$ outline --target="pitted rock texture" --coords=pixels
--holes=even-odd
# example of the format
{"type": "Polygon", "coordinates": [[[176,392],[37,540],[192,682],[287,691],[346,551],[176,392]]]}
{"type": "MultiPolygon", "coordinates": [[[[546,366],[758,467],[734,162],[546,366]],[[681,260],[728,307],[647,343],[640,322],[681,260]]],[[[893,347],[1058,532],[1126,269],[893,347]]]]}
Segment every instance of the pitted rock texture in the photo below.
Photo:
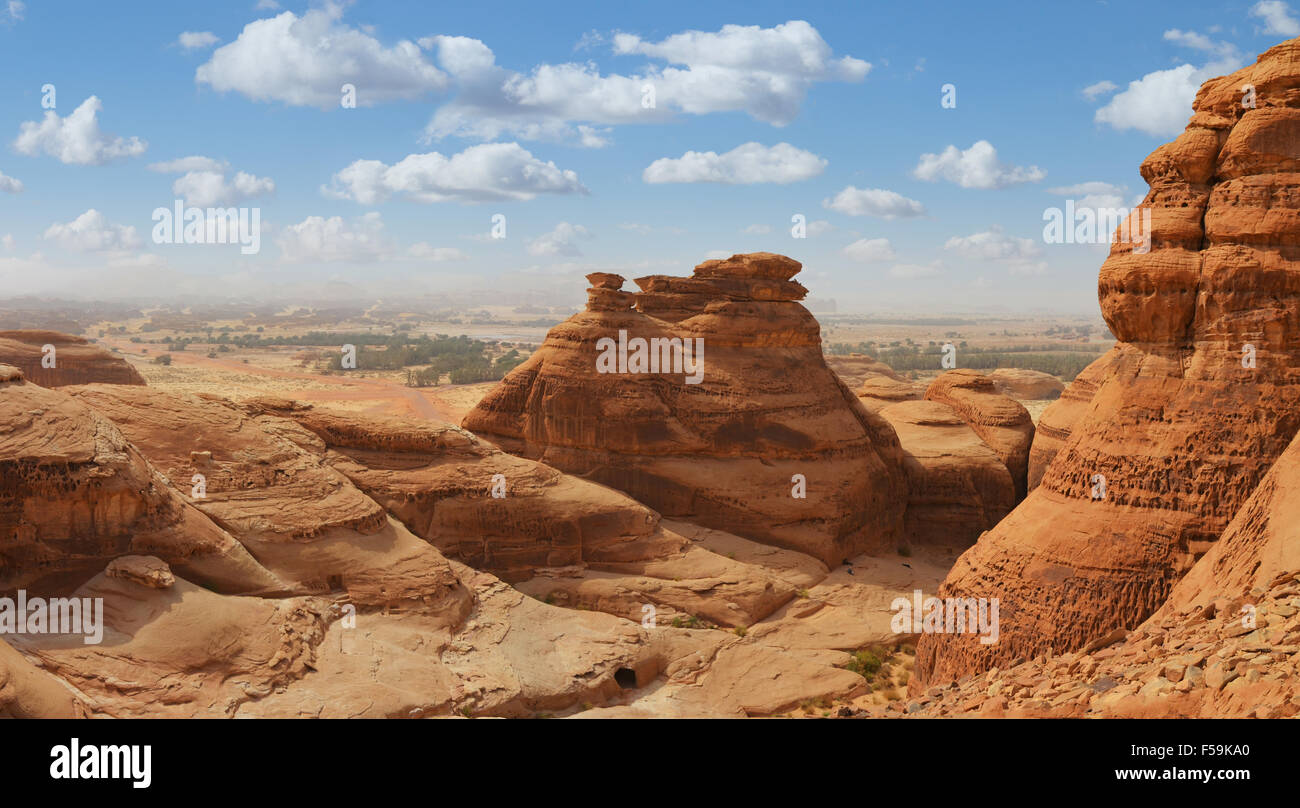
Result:
{"type": "Polygon", "coordinates": [[[1117,629],[1134,628],[1164,603],[1174,585],[1216,540],[1300,427],[1300,94],[1300,40],[1290,40],[1263,53],[1254,65],[1202,85],[1186,132],[1150,155],[1141,168],[1151,189],[1130,222],[1150,216],[1150,250],[1143,251],[1144,237],[1115,243],[1098,276],[1102,312],[1120,343],[1084,373],[1084,393],[1072,401],[1069,390],[1058,405],[1069,414],[1044,413],[1044,420],[1062,440],[1034,491],[1013,513],[962,556],[941,589],[941,596],[1001,598],[1001,639],[994,646],[980,646],[968,635],[925,635],[918,645],[917,672],[919,682],[943,681],[1051,649],[1061,654],[1117,629]],[[1249,83],[1256,89],[1256,108],[1242,108],[1241,87],[1249,83]],[[1096,497],[1104,477],[1104,499],[1096,497]]]}
{"type": "Polygon", "coordinates": [[[866,549],[892,548],[901,534],[906,487],[898,441],[889,425],[867,410],[823,361],[819,324],[799,302],[806,290],[790,279],[801,269],[797,261],[768,252],[700,263],[691,279],[660,276],[636,279],[643,291],[628,294],[610,288],[606,278],[599,278],[590,307],[551,330],[543,346],[515,370],[465,418],[462,426],[511,452],[618,489],[662,513],[811,554],[830,564],[866,549]],[[597,363],[607,338],[617,344],[622,330],[625,340],[675,339],[703,341],[702,370],[698,384],[688,384],[685,372],[602,372],[597,363]],[[795,496],[801,474],[806,497],[795,496]],[[609,296],[631,294],[633,302],[609,296]]]}
{"type": "Polygon", "coordinates": [[[0,330],[0,362],[20,368],[29,382],[48,387],[99,382],[126,385],[145,385],[145,380],[129,363],[83,338],[54,331],[28,330],[0,330]]]}

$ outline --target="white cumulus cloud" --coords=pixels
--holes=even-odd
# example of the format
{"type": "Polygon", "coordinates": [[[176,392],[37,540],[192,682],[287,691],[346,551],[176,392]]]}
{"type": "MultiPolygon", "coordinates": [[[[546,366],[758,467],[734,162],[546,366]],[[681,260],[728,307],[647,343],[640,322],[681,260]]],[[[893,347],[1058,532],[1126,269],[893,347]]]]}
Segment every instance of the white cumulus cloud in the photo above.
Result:
{"type": "Polygon", "coordinates": [[[90,209],[71,222],[51,225],[44,234],[45,239],[55,241],[66,248],[84,252],[119,251],[135,249],[142,243],[134,227],[111,224],[106,219],[103,214],[94,209],[90,209]]]}
{"type": "Polygon", "coordinates": [[[560,222],[553,230],[529,242],[527,248],[529,254],[536,256],[564,256],[569,257],[582,255],[576,241],[590,239],[592,235],[588,229],[581,225],[574,225],[567,222],[560,222]]]}
{"type": "Polygon", "coordinates": [[[1125,90],[1113,96],[1108,103],[1095,111],[1094,120],[1120,130],[1133,129],[1155,137],[1172,137],[1182,132],[1192,112],[1192,103],[1199,88],[1206,80],[1234,71],[1242,66],[1243,62],[1235,46],[1222,42],[1215,42],[1201,34],[1173,29],[1164,32],[1164,40],[1211,55],[1213,60],[1199,67],[1187,63],[1171,68],[1153,71],[1131,82],[1125,90]]]}
{"type": "Polygon", "coordinates": [[[55,157],[65,164],[86,165],[101,165],[115,159],[140,155],[147,149],[147,143],[137,137],[123,138],[101,132],[97,117],[102,108],[102,102],[95,96],[90,96],[66,118],[61,118],[52,110],[46,112],[42,122],[29,121],[21,124],[19,134],[12,146],[21,154],[33,156],[43,153],[55,157]]]}
{"type": "Polygon", "coordinates": [[[827,164],[826,160],[808,151],[797,148],[787,143],[766,147],[756,142],[748,142],[724,153],[687,151],[681,158],[662,158],[655,161],[643,171],[643,180],[648,183],[692,183],[751,184],[764,183],[787,184],[811,178],[821,174],[827,164]]]}
{"type": "Polygon", "coordinates": [[[376,160],[358,160],[334,175],[330,184],[321,189],[326,196],[351,200],[368,205],[379,203],[396,194],[421,202],[459,201],[465,203],[507,200],[529,200],[540,194],[584,194],[588,192],[573,170],[561,170],[552,162],[542,162],[516,143],[496,143],[473,146],[449,158],[438,152],[410,155],[392,166],[376,160]]]}
{"type": "Polygon", "coordinates": [[[1026,261],[1036,258],[1042,254],[1042,248],[1031,239],[1008,236],[999,228],[995,227],[989,230],[962,237],[952,237],[944,244],[944,249],[955,252],[966,257],[1002,261],[1026,261]]]}
{"type": "Polygon", "coordinates": [[[368,263],[385,260],[392,255],[394,248],[386,234],[381,215],[376,212],[370,212],[350,222],[338,216],[332,217],[309,216],[300,223],[283,228],[275,240],[281,251],[282,260],[287,263],[320,262],[341,262],[368,263]]]}
{"type": "Polygon", "coordinates": [[[13,193],[15,194],[23,191],[24,187],[22,182],[12,177],[6,175],[0,171],[0,192],[13,193]]]}
{"type": "Polygon", "coordinates": [[[504,134],[527,140],[561,140],[596,147],[608,144],[608,127],[618,124],[663,122],[678,114],[702,115],[711,113],[741,111],[762,122],[782,127],[796,118],[811,87],[821,81],[863,81],[871,64],[849,56],[836,57],[817,29],[798,19],[771,27],[726,25],[716,32],[684,31],[656,43],[626,32],[612,37],[615,55],[640,55],[659,62],[631,75],[603,74],[591,63],[539,64],[526,74],[497,66],[493,52],[482,41],[465,37],[437,36],[420,39],[421,46],[437,51],[439,65],[453,76],[458,92],[454,100],[438,109],[424,132],[429,140],[452,136],[494,139],[504,134]]]}
{"type": "Polygon", "coordinates": [[[1089,101],[1093,100],[1102,95],[1108,94],[1118,89],[1118,85],[1108,80],[1102,80],[1083,88],[1082,93],[1089,101]]]}
{"type": "Polygon", "coordinates": [[[871,216],[888,219],[916,217],[925,215],[926,211],[921,203],[903,196],[893,191],[882,189],[859,189],[853,186],[848,186],[833,197],[823,200],[823,207],[853,216],[871,216]]]}
{"type": "Polygon", "coordinates": [[[987,189],[997,189],[1017,184],[1041,181],[1047,173],[1036,166],[1023,167],[1006,165],[998,159],[995,147],[986,140],[979,140],[964,151],[951,144],[940,154],[922,154],[913,174],[919,179],[930,181],[947,180],[964,188],[987,189]]]}
{"type": "Polygon", "coordinates": [[[844,255],[856,261],[863,262],[889,261],[895,259],[895,252],[889,240],[885,238],[860,239],[844,247],[842,251],[844,255]]]}
{"type": "Polygon", "coordinates": [[[343,83],[355,85],[358,106],[419,97],[427,92],[442,90],[447,86],[447,75],[428,62],[418,45],[405,39],[387,48],[371,34],[343,23],[343,7],[329,2],[322,7],[309,10],[299,17],[288,10],[274,17],[247,23],[237,39],[213,51],[208,61],[196,68],[196,83],[208,85],[218,92],[236,91],[255,101],[279,101],[292,106],[338,107],[343,83]]]}
{"type": "Polygon", "coordinates": [[[1265,20],[1265,33],[1289,37],[1294,37],[1300,35],[1300,22],[1293,16],[1289,5],[1281,0],[1263,0],[1254,5],[1250,10],[1250,15],[1265,20]]]}
{"type": "Polygon", "coordinates": [[[191,32],[187,31],[181,33],[178,38],[177,43],[180,47],[186,50],[192,50],[209,48],[219,42],[219,38],[210,32],[191,32]]]}
{"type": "Polygon", "coordinates": [[[229,180],[223,173],[211,171],[193,171],[185,174],[174,182],[172,188],[174,194],[183,199],[191,205],[202,207],[233,204],[239,201],[272,193],[275,189],[275,184],[271,179],[256,176],[242,171],[229,180]]]}

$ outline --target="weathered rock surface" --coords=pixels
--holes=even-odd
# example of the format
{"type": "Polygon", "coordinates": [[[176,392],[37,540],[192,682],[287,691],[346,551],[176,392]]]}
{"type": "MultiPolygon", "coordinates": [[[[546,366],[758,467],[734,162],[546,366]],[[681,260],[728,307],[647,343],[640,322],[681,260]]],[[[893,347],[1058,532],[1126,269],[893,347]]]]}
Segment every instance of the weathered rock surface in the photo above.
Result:
{"type": "MultiPolygon", "coordinates": [[[[285,589],[285,584],[257,562],[236,540],[175,493],[113,423],[65,392],[31,384],[7,370],[0,385],[0,593],[25,588],[38,592],[73,588],[101,570],[107,561],[127,553],[155,554],[195,579],[222,592],[271,592],[285,589]]],[[[109,389],[144,390],[148,388],[114,385],[109,389]]]]}
{"type": "Polygon", "coordinates": [[[1056,399],[1060,397],[1066,386],[1057,376],[1039,371],[1014,368],[1000,368],[991,371],[987,374],[999,393],[1018,400],[1035,400],[1056,399]]]}
{"type": "Polygon", "coordinates": [[[855,393],[864,406],[871,412],[878,413],[884,408],[902,401],[921,400],[924,396],[924,388],[918,384],[881,374],[868,374],[855,393]]]}
{"type": "Polygon", "coordinates": [[[940,591],[944,596],[1001,598],[1002,632],[997,646],[978,646],[969,635],[926,635],[918,646],[918,681],[939,682],[1051,649],[1060,654],[1118,629],[1135,627],[1160,607],[1176,583],[1220,535],[1300,427],[1300,243],[1300,112],[1300,40],[1290,40],[1261,55],[1256,64],[1202,85],[1186,133],[1149,155],[1141,170],[1151,189],[1131,222],[1150,212],[1150,251],[1143,252],[1137,238],[1115,243],[1099,274],[1099,297],[1105,319],[1121,343],[1084,374],[1095,391],[1067,405],[1069,417],[1043,417],[1063,439],[1037,487],[1014,512],[961,557],[940,591]],[[1240,87],[1256,87],[1257,108],[1242,108],[1240,87]]]}
{"type": "Polygon", "coordinates": [[[513,453],[624,491],[659,512],[814,555],[828,563],[870,548],[892,547],[900,534],[905,485],[897,441],[888,425],[869,412],[824,363],[817,321],[797,302],[804,289],[791,281],[801,264],[783,256],[759,253],[700,263],[691,279],[654,276],[637,280],[643,291],[634,294],[636,308],[592,307],[551,330],[543,346],[501,383],[466,417],[462,426],[513,453]],[[685,372],[600,372],[598,361],[605,338],[617,343],[621,330],[627,339],[699,339],[704,345],[700,383],[688,385],[685,372]],[[806,498],[795,498],[796,474],[806,480],[806,498]]]}
{"type": "Polygon", "coordinates": [[[1038,486],[1047,467],[1069,438],[1074,426],[1088,409],[1097,391],[1100,381],[1108,376],[1110,367],[1120,353],[1113,348],[1081,371],[1062,393],[1060,397],[1043,411],[1036,426],[1028,463],[1027,488],[1031,491],[1038,486]]]}
{"type": "Polygon", "coordinates": [[[0,638],[0,718],[80,718],[89,716],[89,708],[60,680],[33,664],[4,640],[0,638]]]}
{"type": "Polygon", "coordinates": [[[844,382],[851,389],[856,389],[869,379],[883,377],[901,382],[906,380],[885,363],[866,355],[858,354],[838,355],[829,353],[825,358],[826,363],[844,382]]]}
{"type": "Polygon", "coordinates": [[[942,374],[931,383],[925,394],[925,399],[946,404],[995,452],[1010,472],[1014,485],[1017,502],[1025,496],[1029,452],[1034,432],[1034,425],[1028,411],[1018,402],[998,392],[989,378],[976,370],[955,369],[942,374]]]}
{"type": "Polygon", "coordinates": [[[467,596],[443,556],[388,515],[381,506],[298,442],[305,432],[291,420],[253,416],[217,396],[170,395],[146,388],[106,385],[66,388],[73,396],[114,421],[137,448],[169,479],[181,486],[191,504],[235,537],[260,563],[302,592],[322,593],[340,589],[361,608],[401,607],[435,611],[454,621],[467,607],[467,596]],[[193,484],[195,474],[203,476],[201,497],[193,484]]]}
{"type": "Polygon", "coordinates": [[[26,330],[0,330],[0,362],[20,368],[29,382],[47,387],[100,382],[104,383],[130,385],[145,385],[144,379],[129,363],[83,338],[54,331],[26,330]]]}
{"type": "Polygon", "coordinates": [[[933,401],[905,401],[882,408],[878,413],[895,428],[905,455],[909,489],[905,523],[908,543],[964,549],[1011,511],[1017,500],[1011,473],[1003,461],[950,406],[933,401]]]}

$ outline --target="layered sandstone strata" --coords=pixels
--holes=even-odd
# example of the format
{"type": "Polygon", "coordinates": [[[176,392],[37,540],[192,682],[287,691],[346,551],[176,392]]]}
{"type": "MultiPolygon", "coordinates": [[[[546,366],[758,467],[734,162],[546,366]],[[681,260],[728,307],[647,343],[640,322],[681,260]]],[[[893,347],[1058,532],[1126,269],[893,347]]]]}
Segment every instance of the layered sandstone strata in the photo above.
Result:
{"type": "Polygon", "coordinates": [[[909,491],[905,522],[907,540],[911,543],[962,550],[971,545],[985,531],[990,529],[1016,505],[1016,494],[1012,476],[1004,461],[950,406],[932,401],[903,401],[883,408],[878,413],[896,429],[904,454],[909,491]]]}
{"type": "Polygon", "coordinates": [[[512,452],[621,490],[658,511],[811,554],[830,564],[868,548],[893,547],[900,535],[906,487],[898,441],[889,425],[868,411],[827,366],[822,356],[819,325],[799,301],[807,291],[792,279],[802,265],[782,255],[758,253],[701,263],[691,278],[653,276],[637,279],[641,292],[622,293],[608,275],[593,276],[589,308],[551,330],[541,348],[497,387],[465,418],[462,426],[512,452]],[[610,351],[636,340],[677,340],[681,343],[658,343],[665,365],[645,373],[631,361],[611,365],[610,351]],[[703,349],[698,366],[673,366],[667,344],[703,349]]]}
{"type": "Polygon", "coordinates": [[[948,405],[994,451],[1010,472],[1015,488],[1016,502],[1025,496],[1029,452],[1034,433],[1034,425],[1026,408],[1018,402],[998,392],[990,378],[975,370],[957,369],[946,372],[933,381],[925,393],[925,399],[948,405]]]}
{"type": "MultiPolygon", "coordinates": [[[[16,368],[0,365],[0,593],[24,588],[37,592],[73,587],[100,571],[107,561],[125,553],[142,552],[160,556],[192,578],[222,592],[273,592],[285,589],[285,584],[253,559],[246,549],[177,493],[110,420],[64,392],[27,383],[16,368]]],[[[112,389],[143,390],[147,388],[114,385],[112,389]]]]}
{"type": "Polygon", "coordinates": [[[445,614],[450,620],[467,608],[467,595],[440,554],[394,519],[382,507],[302,444],[320,441],[293,422],[253,415],[216,396],[167,394],[145,387],[91,385],[65,388],[74,398],[111,420],[189,504],[237,539],[258,561],[300,592],[321,594],[339,590],[360,608],[413,608],[445,614]]]}
{"type": "Polygon", "coordinates": [[[982,647],[968,635],[925,635],[918,646],[917,681],[939,682],[1051,649],[1060,654],[1117,629],[1134,628],[1159,607],[1180,577],[1210,548],[1300,426],[1300,120],[1300,39],[1267,50],[1254,65],[1202,85],[1186,132],[1150,155],[1141,167],[1150,190],[1127,230],[1132,234],[1149,211],[1150,235],[1115,244],[1099,275],[1101,309],[1119,344],[1089,369],[1077,398],[1068,391],[1057,406],[1069,414],[1044,413],[1049,448],[1036,454],[1040,463],[1050,456],[1039,484],[1026,501],[960,559],[940,590],[945,596],[1001,598],[1001,641],[982,647]],[[1255,89],[1255,107],[1244,107],[1242,86],[1255,89]]]}
{"type": "Polygon", "coordinates": [[[35,330],[0,331],[0,362],[19,368],[29,382],[47,387],[100,382],[113,384],[146,385],[143,377],[125,360],[82,338],[58,332],[35,330]]]}
{"type": "Polygon", "coordinates": [[[882,374],[868,374],[858,388],[856,394],[866,408],[872,412],[878,412],[884,408],[902,401],[918,400],[924,398],[924,389],[917,384],[882,374]]]}

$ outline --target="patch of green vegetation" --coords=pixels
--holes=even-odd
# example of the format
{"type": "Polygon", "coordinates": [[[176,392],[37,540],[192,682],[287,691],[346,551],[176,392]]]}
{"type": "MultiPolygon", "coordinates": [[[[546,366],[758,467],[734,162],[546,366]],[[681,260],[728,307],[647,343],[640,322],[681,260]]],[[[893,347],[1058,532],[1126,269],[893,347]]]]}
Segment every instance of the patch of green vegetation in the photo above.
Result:
{"type": "Polygon", "coordinates": [[[886,660],[883,659],[870,649],[860,649],[852,654],[849,663],[845,665],[845,669],[858,674],[870,681],[879,673],[886,660]]]}

